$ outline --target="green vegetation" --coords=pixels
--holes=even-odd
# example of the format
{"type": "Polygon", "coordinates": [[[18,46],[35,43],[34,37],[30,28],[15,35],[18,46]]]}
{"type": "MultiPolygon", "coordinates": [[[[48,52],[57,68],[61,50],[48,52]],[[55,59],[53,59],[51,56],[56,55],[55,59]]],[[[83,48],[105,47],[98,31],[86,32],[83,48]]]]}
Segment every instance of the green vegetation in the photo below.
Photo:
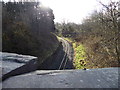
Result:
{"type": "Polygon", "coordinates": [[[86,56],[85,47],[81,44],[80,43],[77,47],[76,43],[73,43],[73,47],[75,52],[74,61],[74,65],[76,69],[81,69],[85,68],[86,63],[85,60],[87,57],[86,56]]]}

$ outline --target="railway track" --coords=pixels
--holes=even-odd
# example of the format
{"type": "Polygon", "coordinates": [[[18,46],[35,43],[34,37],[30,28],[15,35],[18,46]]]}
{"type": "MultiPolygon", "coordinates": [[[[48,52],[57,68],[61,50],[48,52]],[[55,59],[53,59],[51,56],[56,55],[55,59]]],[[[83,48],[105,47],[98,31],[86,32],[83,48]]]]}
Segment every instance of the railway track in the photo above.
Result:
{"type": "Polygon", "coordinates": [[[71,56],[69,56],[71,52],[70,51],[70,47],[68,41],[65,40],[61,38],[62,44],[63,42],[64,50],[65,54],[64,55],[61,62],[58,70],[64,70],[66,67],[66,65],[68,61],[70,58],[69,57],[71,56]]]}
{"type": "Polygon", "coordinates": [[[73,58],[71,57],[73,57],[73,53],[72,50],[73,52],[71,45],[67,42],[69,41],[67,41],[62,38],[60,38],[60,42],[63,42],[61,43],[60,43],[59,47],[54,54],[50,57],[43,63],[42,64],[40,68],[40,70],[58,70],[69,69],[73,69],[73,63],[72,62],[73,58]]]}

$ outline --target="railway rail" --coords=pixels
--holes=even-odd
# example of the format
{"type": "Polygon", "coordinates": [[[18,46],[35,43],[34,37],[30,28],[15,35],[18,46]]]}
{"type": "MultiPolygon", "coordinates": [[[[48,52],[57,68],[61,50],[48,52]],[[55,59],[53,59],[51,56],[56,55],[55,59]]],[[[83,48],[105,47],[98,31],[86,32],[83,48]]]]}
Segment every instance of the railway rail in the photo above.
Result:
{"type": "Polygon", "coordinates": [[[59,67],[58,70],[64,70],[66,67],[66,65],[68,61],[70,58],[69,59],[70,55],[71,52],[70,51],[70,46],[68,42],[69,41],[67,41],[62,38],[61,39],[64,47],[64,51],[65,53],[59,67]]]}

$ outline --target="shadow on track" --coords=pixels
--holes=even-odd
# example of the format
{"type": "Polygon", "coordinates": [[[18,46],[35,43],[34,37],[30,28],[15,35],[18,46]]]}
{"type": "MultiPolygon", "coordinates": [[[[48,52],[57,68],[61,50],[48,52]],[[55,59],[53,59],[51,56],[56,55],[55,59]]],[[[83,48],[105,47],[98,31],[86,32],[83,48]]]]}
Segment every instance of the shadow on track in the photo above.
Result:
{"type": "MultiPolygon", "coordinates": [[[[65,53],[64,49],[62,45],[62,44],[61,42],[58,48],[54,54],[45,60],[39,68],[39,70],[58,70],[59,68],[65,53]]],[[[72,61],[71,63],[68,59],[67,61],[67,65],[66,63],[67,68],[66,66],[65,69],[73,69],[73,66],[72,61]]],[[[63,69],[64,63],[66,61],[64,61],[62,66],[61,69],[63,69]]],[[[67,55],[65,58],[69,59],[68,58],[67,55]]]]}
{"type": "MultiPolygon", "coordinates": [[[[65,53],[64,50],[63,45],[62,47],[62,43],[60,43],[59,47],[57,49],[53,54],[53,55],[49,57],[40,65],[38,64],[37,60],[34,60],[34,59],[29,62],[26,64],[14,70],[13,70],[10,72],[2,76],[2,81],[3,81],[10,77],[23,74],[31,72],[37,70],[58,70],[60,66],[60,65],[65,53]]],[[[73,65],[71,61],[67,60],[67,61],[66,65],[64,69],[73,69],[73,65]]],[[[64,66],[64,63],[61,67],[62,70],[64,66]]],[[[65,58],[68,59],[67,55],[65,58]]],[[[63,63],[65,62],[64,60],[63,63]]]]}

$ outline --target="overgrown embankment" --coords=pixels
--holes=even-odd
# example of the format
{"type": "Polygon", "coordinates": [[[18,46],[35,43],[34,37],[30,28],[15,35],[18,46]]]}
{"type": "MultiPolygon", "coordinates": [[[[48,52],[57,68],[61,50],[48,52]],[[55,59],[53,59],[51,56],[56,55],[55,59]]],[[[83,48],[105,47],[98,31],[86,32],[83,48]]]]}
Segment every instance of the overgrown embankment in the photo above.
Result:
{"type": "MultiPolygon", "coordinates": [[[[77,36],[79,37],[72,39],[74,38],[70,39],[72,38],[67,38],[67,40],[71,42],[73,46],[74,50],[74,65],[76,69],[91,68],[98,68],[113,67],[119,67],[118,61],[116,56],[114,54],[115,50],[114,52],[115,49],[111,46],[104,46],[104,48],[102,43],[101,45],[101,43],[103,39],[103,37],[96,37],[93,35],[87,36],[87,35],[85,36],[77,36]]],[[[108,44],[107,42],[106,44],[108,44]]]]}

